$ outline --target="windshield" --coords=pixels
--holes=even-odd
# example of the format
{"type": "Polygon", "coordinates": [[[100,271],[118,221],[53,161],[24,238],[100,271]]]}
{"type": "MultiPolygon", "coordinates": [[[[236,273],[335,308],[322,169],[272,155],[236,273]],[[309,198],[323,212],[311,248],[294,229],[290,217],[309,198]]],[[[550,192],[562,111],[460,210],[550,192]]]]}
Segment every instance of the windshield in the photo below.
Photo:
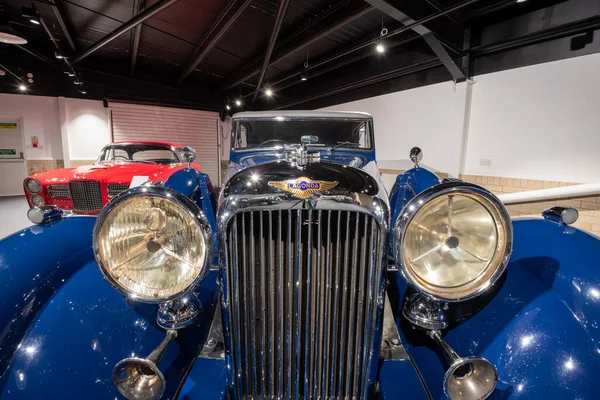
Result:
{"type": "Polygon", "coordinates": [[[312,141],[311,146],[339,147],[359,149],[372,149],[372,142],[371,121],[363,119],[280,119],[270,119],[234,119],[232,127],[232,145],[233,149],[281,147],[288,145],[297,145],[301,143],[301,137],[309,135],[317,137],[316,141],[312,141]]]}
{"type": "Polygon", "coordinates": [[[143,163],[170,164],[181,163],[180,158],[171,147],[162,145],[142,144],[117,144],[105,147],[102,151],[97,161],[99,163],[143,163]]]}

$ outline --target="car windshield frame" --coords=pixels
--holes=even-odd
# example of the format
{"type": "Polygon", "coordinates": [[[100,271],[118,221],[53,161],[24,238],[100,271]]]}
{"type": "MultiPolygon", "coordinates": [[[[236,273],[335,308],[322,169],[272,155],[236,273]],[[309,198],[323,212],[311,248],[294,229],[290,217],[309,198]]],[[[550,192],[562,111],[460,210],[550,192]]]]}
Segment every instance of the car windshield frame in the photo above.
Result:
{"type": "MultiPolygon", "coordinates": [[[[289,121],[321,121],[365,123],[365,128],[366,142],[370,145],[366,147],[345,146],[347,142],[332,144],[311,143],[307,146],[325,150],[335,150],[358,151],[369,152],[374,150],[374,137],[373,122],[372,118],[366,117],[362,118],[358,117],[330,118],[324,117],[305,117],[259,117],[235,118],[232,120],[231,137],[231,151],[248,151],[280,149],[301,145],[300,141],[293,143],[289,143],[285,146],[280,145],[266,146],[254,145],[250,147],[246,145],[245,147],[240,144],[241,140],[240,129],[244,122],[261,121],[271,121],[278,123],[289,121]]],[[[306,135],[319,136],[319,132],[306,132],[306,135]]]]}
{"type": "Polygon", "coordinates": [[[104,147],[101,151],[96,161],[96,164],[113,164],[118,163],[129,164],[133,164],[137,163],[142,164],[170,165],[177,164],[182,164],[183,157],[182,154],[183,150],[173,146],[150,143],[120,143],[116,144],[111,144],[104,147]],[[155,151],[157,150],[165,150],[171,152],[174,162],[166,163],[158,162],[150,160],[136,160],[132,158],[135,153],[146,151],[155,151]],[[115,150],[122,150],[126,152],[130,158],[126,160],[122,158],[116,159],[107,159],[109,152],[115,150]],[[126,150],[129,148],[139,148],[139,150],[132,152],[126,150]]]}

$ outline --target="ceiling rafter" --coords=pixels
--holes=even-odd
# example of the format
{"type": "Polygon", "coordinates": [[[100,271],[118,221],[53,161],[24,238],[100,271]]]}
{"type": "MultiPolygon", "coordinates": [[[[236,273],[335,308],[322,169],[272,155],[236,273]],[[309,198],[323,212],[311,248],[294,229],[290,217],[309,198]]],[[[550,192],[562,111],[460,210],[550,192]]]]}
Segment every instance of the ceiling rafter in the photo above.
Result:
{"type": "MultiPolygon", "coordinates": [[[[130,76],[134,76],[137,62],[137,58],[139,50],[139,46],[142,28],[144,24],[138,24],[133,30],[130,41],[130,51],[131,57],[130,72],[130,76]]],[[[146,0],[134,0],[132,16],[133,18],[145,10],[146,0]]]]}
{"type": "Polygon", "coordinates": [[[103,47],[124,33],[137,26],[158,13],[178,2],[180,0],[164,0],[146,9],[116,29],[109,33],[92,45],[87,49],[76,56],[73,60],[73,64],[80,62],[82,60],[94,52],[103,47]]]}
{"type": "MultiPolygon", "coordinates": [[[[272,85],[279,91],[301,83],[300,79],[287,84],[280,86],[279,85],[284,82],[294,78],[305,72],[310,72],[327,64],[331,63],[358,51],[373,45],[378,42],[381,38],[380,32],[378,31],[365,40],[359,43],[336,52],[310,64],[307,68],[300,69],[276,80],[272,85]]],[[[386,40],[397,35],[410,31],[414,31],[413,28],[445,15],[451,12],[456,11],[471,4],[475,0],[467,0],[446,9],[443,9],[409,25],[399,24],[390,28],[389,32],[385,36],[386,40]]],[[[337,64],[333,67],[319,70],[317,76],[346,65],[354,61],[364,58],[364,56],[358,56],[337,64]]],[[[415,33],[414,35],[406,38],[399,43],[394,43],[393,47],[415,40],[421,36],[415,33]]],[[[256,93],[255,91],[243,97],[247,97],[256,93]]],[[[459,55],[463,56],[462,51],[459,55]]],[[[310,74],[314,77],[317,75],[310,74]]]]}
{"type": "Polygon", "coordinates": [[[317,94],[307,96],[300,99],[289,102],[275,108],[276,110],[288,108],[320,99],[360,88],[380,82],[396,78],[441,66],[442,64],[438,58],[434,58],[428,60],[419,62],[406,66],[404,66],[372,76],[328,90],[323,91],[317,94]]]}
{"type": "MultiPolygon", "coordinates": [[[[225,15],[219,15],[209,30],[210,31],[214,32],[210,40],[201,50],[191,57],[183,68],[176,82],[176,85],[181,85],[190,75],[194,70],[204,59],[215,46],[217,43],[230,28],[252,2],[252,0],[244,0],[242,4],[237,9],[221,27],[217,30],[216,26],[224,19],[225,15]]],[[[201,41],[202,45],[208,40],[208,36],[206,36],[201,41]]],[[[226,5],[227,8],[230,5],[226,5]]]]}
{"type": "Polygon", "coordinates": [[[289,4],[289,0],[281,0],[269,42],[266,53],[265,52],[264,60],[259,76],[258,82],[256,88],[258,89],[255,92],[253,101],[255,101],[259,90],[261,89],[262,85],[271,57],[275,44],[289,4]]]}
{"type": "MultiPolygon", "coordinates": [[[[333,15],[336,19],[310,36],[302,39],[299,43],[293,43],[288,46],[280,48],[280,51],[276,51],[274,57],[269,61],[268,66],[269,67],[285,59],[319,40],[324,38],[345,25],[363,16],[374,9],[366,4],[359,5],[357,8],[354,2],[348,2],[344,8],[333,15]]],[[[225,91],[235,87],[258,74],[261,70],[260,66],[251,65],[238,72],[233,74],[226,82],[221,89],[225,91]]],[[[293,42],[292,40],[284,39],[288,43],[293,42]]]]}
{"type": "MultiPolygon", "coordinates": [[[[367,2],[389,16],[406,25],[414,25],[411,29],[421,35],[428,45],[431,48],[451,74],[455,81],[464,80],[466,75],[454,61],[443,46],[439,39],[435,36],[433,32],[426,27],[421,23],[415,25],[416,21],[402,11],[385,0],[364,0],[367,2]]],[[[467,5],[476,2],[480,0],[472,0],[467,1],[467,5]]],[[[448,13],[447,10],[444,15],[448,13]]]]}

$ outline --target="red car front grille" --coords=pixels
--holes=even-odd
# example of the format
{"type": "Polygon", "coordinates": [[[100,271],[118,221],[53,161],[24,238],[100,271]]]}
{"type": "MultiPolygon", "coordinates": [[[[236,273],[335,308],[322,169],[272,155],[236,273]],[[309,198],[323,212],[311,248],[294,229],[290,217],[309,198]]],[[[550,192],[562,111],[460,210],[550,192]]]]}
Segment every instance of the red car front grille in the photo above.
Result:
{"type": "Polygon", "coordinates": [[[96,181],[84,180],[77,181],[73,181],[69,183],[69,188],[73,204],[74,211],[83,212],[92,212],[101,210],[103,208],[103,204],[100,183],[96,181]]]}
{"type": "Polygon", "coordinates": [[[58,184],[54,185],[49,185],[48,188],[48,193],[51,197],[56,198],[64,199],[66,198],[70,198],[69,189],[67,185],[65,184],[58,184]]]}

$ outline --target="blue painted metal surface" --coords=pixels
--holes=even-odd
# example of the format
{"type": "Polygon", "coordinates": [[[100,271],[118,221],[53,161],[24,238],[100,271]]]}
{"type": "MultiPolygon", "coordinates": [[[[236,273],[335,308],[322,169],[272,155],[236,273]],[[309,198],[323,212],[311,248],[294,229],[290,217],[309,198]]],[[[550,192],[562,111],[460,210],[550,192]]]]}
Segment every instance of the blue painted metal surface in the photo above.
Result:
{"type": "MultiPolygon", "coordinates": [[[[134,302],[123,297],[103,279],[91,251],[91,233],[96,217],[70,217],[45,226],[34,226],[0,241],[0,278],[2,311],[0,315],[0,399],[82,398],[96,399],[121,398],[111,381],[112,369],[119,360],[132,355],[146,357],[161,341],[166,333],[155,324],[157,306],[134,302]]],[[[174,344],[170,345],[160,365],[168,382],[164,399],[172,398],[182,378],[193,362],[204,342],[217,300],[216,271],[212,271],[195,292],[203,304],[202,312],[195,324],[181,331],[174,344]]]]}
{"type": "MultiPolygon", "coordinates": [[[[461,356],[480,355],[494,363],[498,369],[499,383],[492,399],[515,397],[547,399],[582,398],[596,398],[598,374],[600,367],[600,272],[597,259],[600,252],[600,240],[576,229],[543,220],[515,220],[514,224],[514,251],[504,277],[485,295],[480,298],[450,306],[449,315],[459,321],[447,330],[445,339],[461,356]]],[[[429,338],[403,321],[400,325],[407,350],[413,358],[434,398],[443,398],[442,382],[446,363],[429,338]]],[[[401,300],[407,290],[406,285],[398,276],[392,276],[393,287],[398,290],[401,300]]],[[[395,306],[399,316],[401,305],[399,301],[395,306]]]]}
{"type": "Polygon", "coordinates": [[[378,372],[379,388],[379,400],[394,400],[404,398],[409,398],[412,400],[426,400],[429,398],[427,393],[424,389],[422,383],[413,366],[410,360],[405,359],[403,360],[386,360],[382,361],[378,372]]]}
{"type": "Polygon", "coordinates": [[[397,176],[396,180],[390,193],[391,222],[392,221],[391,231],[393,231],[395,222],[398,215],[406,203],[416,195],[432,186],[433,186],[439,183],[439,179],[436,175],[424,168],[413,168],[397,176]]]}

